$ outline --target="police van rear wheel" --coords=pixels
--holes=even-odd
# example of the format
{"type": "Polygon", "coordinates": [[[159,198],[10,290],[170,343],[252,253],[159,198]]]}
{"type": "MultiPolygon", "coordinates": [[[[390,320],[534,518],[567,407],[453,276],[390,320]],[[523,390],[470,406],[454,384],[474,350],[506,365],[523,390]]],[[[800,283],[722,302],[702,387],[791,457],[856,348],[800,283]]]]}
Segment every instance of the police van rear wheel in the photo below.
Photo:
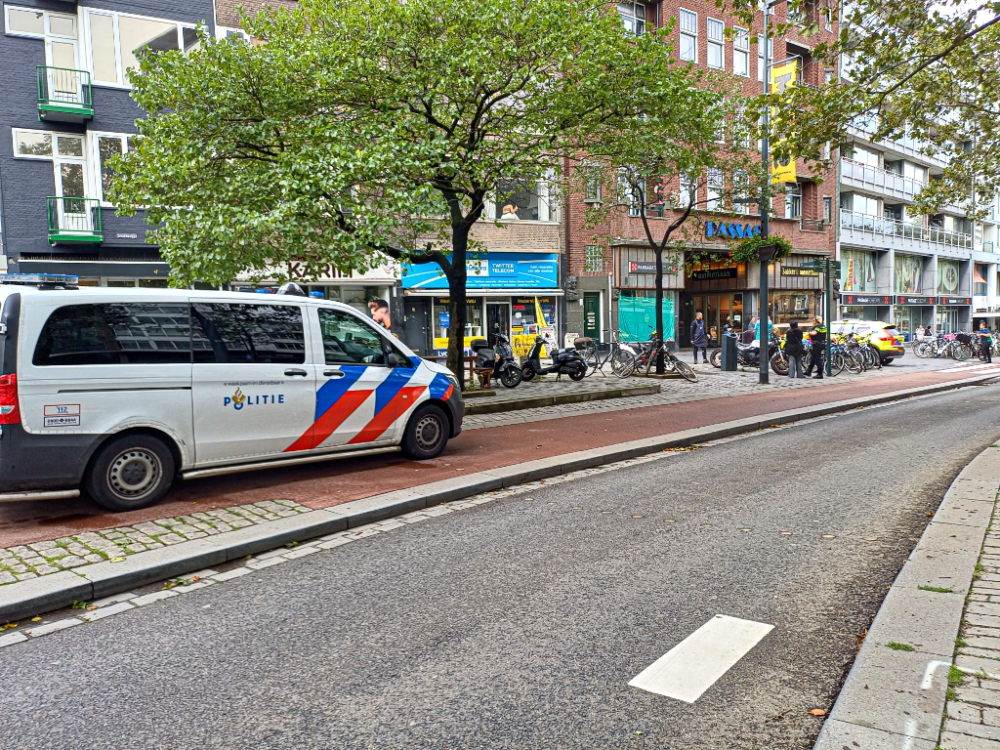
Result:
{"type": "Polygon", "coordinates": [[[434,458],[442,452],[447,442],[449,435],[449,423],[446,415],[439,407],[430,404],[418,409],[407,425],[402,444],[403,453],[414,460],[425,460],[434,458]]]}
{"type": "Polygon", "coordinates": [[[159,501],[168,491],[174,477],[175,465],[173,455],[163,441],[150,435],[136,434],[115,439],[104,446],[93,459],[85,483],[85,489],[92,499],[104,508],[114,511],[127,511],[146,507],[159,501]]]}

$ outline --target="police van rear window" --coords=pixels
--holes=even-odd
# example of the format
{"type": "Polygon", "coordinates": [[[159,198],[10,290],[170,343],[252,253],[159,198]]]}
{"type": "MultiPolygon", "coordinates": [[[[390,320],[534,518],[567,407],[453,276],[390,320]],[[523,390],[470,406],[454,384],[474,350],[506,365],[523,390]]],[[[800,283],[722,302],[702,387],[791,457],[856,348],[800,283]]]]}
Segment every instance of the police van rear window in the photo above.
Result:
{"type": "Polygon", "coordinates": [[[60,366],[128,364],[185,364],[193,362],[237,364],[267,363],[300,364],[305,362],[305,340],[301,309],[296,306],[229,304],[128,303],[110,304],[69,305],[53,311],[40,334],[33,358],[34,366],[60,366]]]}

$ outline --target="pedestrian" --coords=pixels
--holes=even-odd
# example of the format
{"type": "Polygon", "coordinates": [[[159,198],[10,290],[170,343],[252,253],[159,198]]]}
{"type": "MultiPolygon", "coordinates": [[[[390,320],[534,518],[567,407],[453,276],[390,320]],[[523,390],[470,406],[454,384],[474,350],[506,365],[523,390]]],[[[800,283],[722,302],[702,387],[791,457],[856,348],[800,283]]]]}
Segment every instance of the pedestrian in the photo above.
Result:
{"type": "Polygon", "coordinates": [[[915,337],[916,341],[921,342],[925,340],[925,330],[922,326],[918,326],[915,333],[915,337]]]}
{"type": "Polygon", "coordinates": [[[811,347],[812,357],[808,368],[805,373],[805,377],[810,377],[814,366],[817,368],[817,373],[812,379],[823,379],[824,375],[824,361],[828,330],[820,317],[814,318],[814,326],[809,334],[812,346],[811,347]]]}
{"type": "MultiPolygon", "coordinates": [[[[760,327],[760,319],[758,319],[755,325],[754,330],[754,340],[760,342],[760,327]]],[[[773,329],[773,325],[769,318],[767,320],[767,331],[768,339],[770,340],[773,329]]]]}
{"type": "Polygon", "coordinates": [[[803,332],[799,327],[797,321],[793,320],[789,324],[789,328],[785,336],[784,352],[788,360],[788,377],[793,378],[803,378],[802,366],[802,358],[804,353],[803,338],[803,332]]]}
{"type": "Polygon", "coordinates": [[[702,313],[699,310],[696,315],[691,327],[690,336],[694,352],[694,364],[697,365],[698,361],[698,351],[701,350],[702,354],[703,363],[708,364],[707,353],[707,334],[705,324],[702,313]]]}
{"type": "Polygon", "coordinates": [[[746,333],[750,331],[754,331],[756,327],[757,316],[751,316],[746,329],[742,332],[743,334],[742,342],[746,344],[752,343],[747,340],[746,333]]]}
{"type": "Polygon", "coordinates": [[[980,358],[987,363],[992,363],[992,333],[985,321],[981,321],[979,329],[976,332],[979,342],[980,350],[980,358]]]}

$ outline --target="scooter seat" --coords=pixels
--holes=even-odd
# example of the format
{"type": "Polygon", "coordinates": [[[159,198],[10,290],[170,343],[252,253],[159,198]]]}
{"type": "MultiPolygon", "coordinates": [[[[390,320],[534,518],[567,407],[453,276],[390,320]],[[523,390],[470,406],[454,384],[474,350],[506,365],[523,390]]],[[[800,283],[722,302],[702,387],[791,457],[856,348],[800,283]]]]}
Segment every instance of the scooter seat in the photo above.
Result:
{"type": "Polygon", "coordinates": [[[470,349],[476,352],[481,349],[489,348],[489,344],[487,340],[483,339],[476,339],[470,342],[470,349]]]}

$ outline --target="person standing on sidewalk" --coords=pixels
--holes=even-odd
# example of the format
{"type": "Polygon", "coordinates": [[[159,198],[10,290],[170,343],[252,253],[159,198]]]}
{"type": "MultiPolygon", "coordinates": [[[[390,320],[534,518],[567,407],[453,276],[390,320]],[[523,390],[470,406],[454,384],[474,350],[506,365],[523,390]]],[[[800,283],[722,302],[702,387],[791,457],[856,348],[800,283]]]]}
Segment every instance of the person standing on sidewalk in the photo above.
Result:
{"type": "Polygon", "coordinates": [[[802,357],[804,352],[803,339],[803,332],[799,327],[797,321],[792,320],[789,325],[789,329],[786,334],[785,339],[784,352],[788,359],[788,378],[803,378],[802,365],[802,357]]]}
{"type": "Polygon", "coordinates": [[[698,364],[698,351],[701,350],[702,354],[703,363],[708,364],[707,353],[707,346],[708,342],[706,329],[702,313],[698,311],[691,327],[690,337],[694,351],[694,364],[698,364]]]}
{"type": "Polygon", "coordinates": [[[978,338],[980,350],[980,355],[983,360],[988,363],[992,363],[992,332],[987,326],[986,321],[981,321],[979,329],[975,332],[978,338]]]}
{"type": "Polygon", "coordinates": [[[805,373],[805,377],[809,378],[815,365],[817,369],[817,373],[813,379],[823,379],[824,375],[824,363],[825,351],[828,334],[828,330],[822,321],[822,319],[818,317],[814,319],[814,327],[810,332],[810,338],[812,345],[812,355],[809,367],[805,373]]]}

